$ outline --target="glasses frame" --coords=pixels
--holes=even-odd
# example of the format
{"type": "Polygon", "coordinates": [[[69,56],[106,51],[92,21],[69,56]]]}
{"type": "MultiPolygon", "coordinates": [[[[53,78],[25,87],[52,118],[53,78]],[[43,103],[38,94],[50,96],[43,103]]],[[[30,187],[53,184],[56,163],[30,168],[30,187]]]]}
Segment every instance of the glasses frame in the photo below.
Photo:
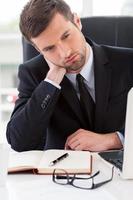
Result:
{"type": "Polygon", "coordinates": [[[54,183],[61,185],[70,185],[77,188],[82,189],[90,190],[98,188],[111,181],[112,181],[114,173],[114,167],[113,165],[112,170],[111,177],[108,179],[104,181],[97,183],[94,182],[94,178],[99,174],[100,174],[100,171],[98,171],[89,177],[85,178],[87,177],[77,177],[75,176],[80,174],[76,174],[70,175],[69,174],[66,170],[62,169],[54,169],[52,176],[52,179],[54,183]],[[91,187],[81,187],[74,184],[74,181],[78,179],[83,180],[91,179],[92,180],[91,183],[92,181],[91,187]],[[60,183],[57,181],[56,180],[59,179],[65,179],[68,181],[65,183],[60,183]],[[59,173],[56,173],[57,170],[59,170],[63,172],[63,174],[60,173],[60,176],[59,173]]]}

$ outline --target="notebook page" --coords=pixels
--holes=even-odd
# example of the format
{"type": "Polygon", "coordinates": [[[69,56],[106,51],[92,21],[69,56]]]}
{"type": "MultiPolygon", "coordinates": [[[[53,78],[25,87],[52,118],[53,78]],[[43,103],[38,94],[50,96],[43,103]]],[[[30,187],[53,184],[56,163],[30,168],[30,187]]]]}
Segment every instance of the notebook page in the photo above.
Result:
{"type": "Polygon", "coordinates": [[[9,161],[8,168],[11,169],[16,168],[27,167],[25,166],[30,167],[36,167],[40,161],[42,156],[44,152],[45,151],[26,151],[24,152],[11,152],[9,156],[9,161]]]}
{"type": "Polygon", "coordinates": [[[59,150],[46,150],[42,158],[38,167],[39,168],[52,168],[69,169],[88,169],[90,166],[90,160],[91,162],[90,156],[91,156],[90,152],[86,151],[81,151],[59,150]],[[53,166],[49,166],[50,162],[58,158],[59,157],[65,153],[68,153],[69,155],[69,156],[57,163],[53,166]]]}

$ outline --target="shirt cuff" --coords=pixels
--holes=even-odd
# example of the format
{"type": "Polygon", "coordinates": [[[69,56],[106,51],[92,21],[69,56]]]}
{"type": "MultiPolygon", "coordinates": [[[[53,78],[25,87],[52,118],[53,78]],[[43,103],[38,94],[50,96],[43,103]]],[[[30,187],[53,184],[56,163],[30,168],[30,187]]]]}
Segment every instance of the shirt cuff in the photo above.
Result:
{"type": "Polygon", "coordinates": [[[53,81],[47,78],[46,78],[43,80],[53,85],[59,89],[61,89],[61,86],[56,83],[53,81]]]}
{"type": "Polygon", "coordinates": [[[118,131],[116,132],[122,144],[123,146],[124,144],[124,137],[122,133],[118,131]]]}

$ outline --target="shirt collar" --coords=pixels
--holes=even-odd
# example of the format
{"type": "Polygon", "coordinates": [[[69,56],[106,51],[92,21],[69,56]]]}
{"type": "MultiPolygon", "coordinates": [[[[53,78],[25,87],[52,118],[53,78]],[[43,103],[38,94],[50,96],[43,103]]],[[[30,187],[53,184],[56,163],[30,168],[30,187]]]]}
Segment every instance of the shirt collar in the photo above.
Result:
{"type": "Polygon", "coordinates": [[[93,78],[94,74],[93,59],[93,52],[91,47],[89,45],[90,53],[89,57],[86,63],[82,69],[80,73],[88,83],[88,85],[91,85],[93,78]]]}

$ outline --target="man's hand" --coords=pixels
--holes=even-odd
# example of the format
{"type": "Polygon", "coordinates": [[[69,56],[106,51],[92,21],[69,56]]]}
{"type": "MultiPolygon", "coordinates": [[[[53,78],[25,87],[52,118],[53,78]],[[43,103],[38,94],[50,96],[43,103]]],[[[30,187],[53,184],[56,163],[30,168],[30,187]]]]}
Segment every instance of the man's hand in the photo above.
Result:
{"type": "Polygon", "coordinates": [[[47,78],[52,81],[58,84],[60,84],[66,72],[66,69],[62,67],[59,67],[47,60],[46,60],[48,64],[50,69],[49,70],[46,77],[47,78]]]}
{"type": "Polygon", "coordinates": [[[79,129],[74,133],[69,136],[66,141],[65,145],[65,149],[79,150],[83,150],[96,151],[103,151],[111,149],[118,149],[122,148],[122,145],[120,140],[117,134],[117,133],[99,134],[89,131],[83,129],[79,129]]]}

